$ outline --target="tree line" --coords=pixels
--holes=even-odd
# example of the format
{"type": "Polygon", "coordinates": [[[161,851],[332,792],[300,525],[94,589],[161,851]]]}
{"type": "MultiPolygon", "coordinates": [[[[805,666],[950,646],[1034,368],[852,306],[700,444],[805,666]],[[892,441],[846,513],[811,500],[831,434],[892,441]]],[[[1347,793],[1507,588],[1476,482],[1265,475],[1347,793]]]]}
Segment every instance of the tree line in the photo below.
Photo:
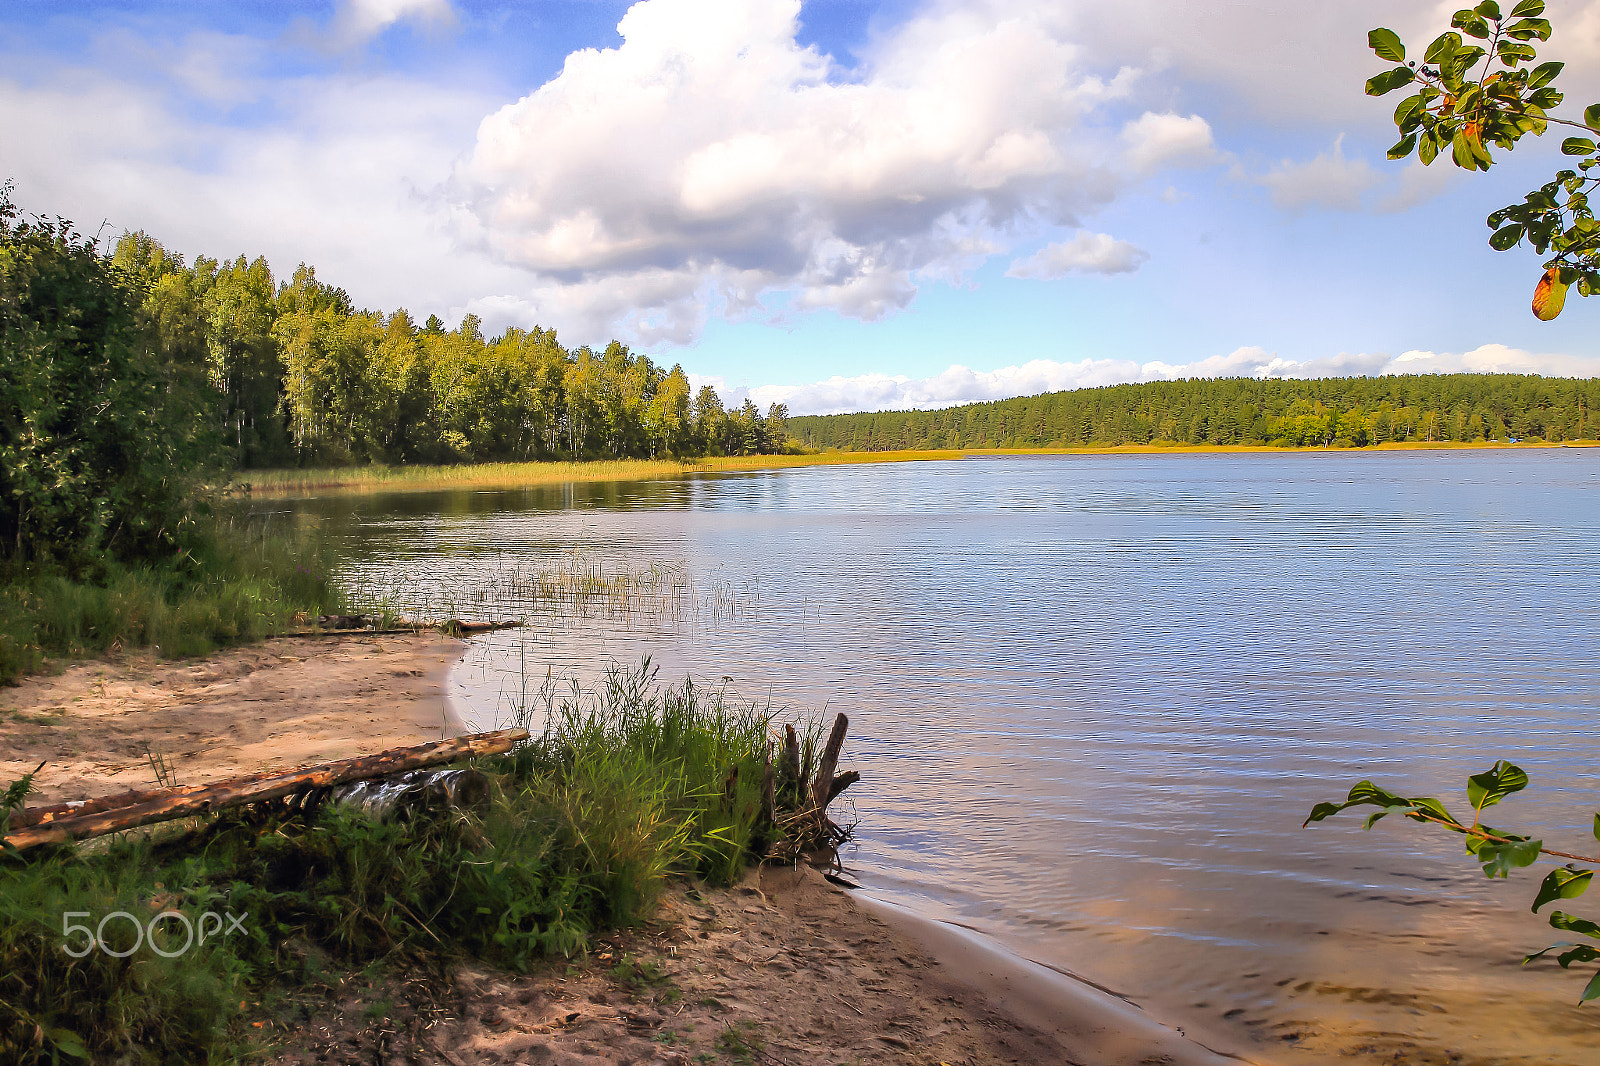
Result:
{"type": "Polygon", "coordinates": [[[778,403],[762,413],[751,400],[730,410],[709,385],[694,391],[680,365],[668,369],[614,341],[602,350],[563,347],[554,330],[513,328],[487,339],[476,316],[468,315],[452,330],[433,315],[419,326],[404,308],[387,313],[356,308],[345,290],[319,280],[313,267],[301,264],[288,279],[277,280],[265,260],[196,258],[190,265],[145,233],[130,233],[119,239],[108,260],[137,294],[163,360],[199,369],[210,386],[213,420],[234,465],[242,467],[719,455],[777,452],[787,443],[786,408],[778,403]]]}
{"type": "Polygon", "coordinates": [[[1191,379],[1075,390],[939,409],[794,417],[788,421],[789,430],[801,444],[814,448],[867,451],[904,449],[1105,446],[1154,443],[1230,445],[1365,447],[1390,442],[1560,441],[1600,439],[1600,383],[1593,379],[1546,378],[1535,375],[1463,373],[1314,379],[1191,379]]]}

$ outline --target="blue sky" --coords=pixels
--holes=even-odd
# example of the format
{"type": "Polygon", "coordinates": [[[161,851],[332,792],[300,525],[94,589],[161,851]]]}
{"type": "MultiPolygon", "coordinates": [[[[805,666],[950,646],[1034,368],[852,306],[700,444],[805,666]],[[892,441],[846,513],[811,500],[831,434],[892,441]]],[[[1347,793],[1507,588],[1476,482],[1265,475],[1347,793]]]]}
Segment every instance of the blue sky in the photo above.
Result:
{"type": "MultiPolygon", "coordinates": [[[[183,255],[265,254],[281,274],[305,260],[365,306],[505,325],[554,325],[569,344],[620,338],[725,390],[802,412],[948,403],[1076,386],[1189,375],[1374,373],[1464,369],[1591,375],[1600,369],[1596,306],[1575,299],[1556,323],[1537,323],[1527,309],[1538,266],[1530,251],[1490,252],[1483,217],[1544,180],[1559,165],[1555,138],[1529,143],[1487,175],[1387,163],[1392,103],[1363,97],[1361,81],[1382,67],[1364,47],[1366,29],[1389,24],[1418,46],[1447,24],[1452,3],[1132,0],[1112,6],[1067,0],[677,0],[481,3],[464,0],[108,3],[12,0],[0,9],[0,167],[25,209],[75,218],[85,230],[146,229],[183,255]]],[[[1600,97],[1600,0],[1557,0],[1548,6],[1572,111],[1600,97]]]]}

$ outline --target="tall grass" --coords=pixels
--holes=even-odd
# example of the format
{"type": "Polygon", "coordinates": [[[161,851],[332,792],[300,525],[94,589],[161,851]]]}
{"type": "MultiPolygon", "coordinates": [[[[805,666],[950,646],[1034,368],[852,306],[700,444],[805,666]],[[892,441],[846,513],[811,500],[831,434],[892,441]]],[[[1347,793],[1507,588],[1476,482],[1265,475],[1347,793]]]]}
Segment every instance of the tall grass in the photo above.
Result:
{"type": "Polygon", "coordinates": [[[447,466],[412,465],[245,471],[236,476],[236,488],[248,487],[251,494],[271,496],[438,490],[452,488],[506,489],[556,483],[645,479],[703,472],[775,469],[806,466],[890,462],[961,458],[961,451],[901,451],[893,452],[830,452],[814,454],[708,457],[685,461],[628,459],[584,462],[564,461],[470,464],[447,466]]]}
{"type": "MultiPolygon", "coordinates": [[[[592,935],[647,918],[667,878],[681,874],[728,883],[776,832],[762,817],[760,791],[771,711],[688,683],[663,690],[647,660],[637,668],[611,670],[599,690],[555,693],[520,710],[540,736],[509,754],[477,762],[496,781],[490,808],[482,817],[457,811],[388,822],[339,806],[229,812],[196,827],[133,832],[115,840],[39,853],[0,853],[0,1061],[30,1065],[93,1057],[107,1062],[226,1062],[251,1052],[245,1003],[337,987],[340,977],[374,961],[469,956],[514,969],[585,950],[592,935]],[[97,950],[74,960],[62,948],[82,941],[63,938],[63,914],[87,911],[89,925],[118,910],[147,920],[163,910],[176,910],[197,924],[205,912],[244,915],[243,928],[170,960],[146,946],[121,959],[97,950]]],[[[112,951],[133,948],[132,923],[119,918],[104,929],[112,951]]],[[[175,920],[161,926],[160,947],[174,952],[183,931],[175,920]]]]}
{"type": "Polygon", "coordinates": [[[60,572],[29,570],[0,575],[0,685],[40,668],[46,656],[82,656],[121,647],[153,646],[167,656],[205,655],[217,647],[255,639],[291,626],[296,616],[339,611],[344,599],[331,580],[334,562],[330,546],[310,527],[267,529],[242,514],[217,517],[212,528],[180,559],[162,564],[130,565],[110,563],[98,574],[73,577],[60,572]]]}

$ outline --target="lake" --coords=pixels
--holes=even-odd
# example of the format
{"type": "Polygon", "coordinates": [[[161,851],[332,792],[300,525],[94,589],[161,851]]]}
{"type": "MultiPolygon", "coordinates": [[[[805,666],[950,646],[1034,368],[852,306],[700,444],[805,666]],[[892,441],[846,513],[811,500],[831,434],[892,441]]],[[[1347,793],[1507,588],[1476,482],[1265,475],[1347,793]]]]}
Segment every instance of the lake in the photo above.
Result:
{"type": "Polygon", "coordinates": [[[591,680],[607,665],[651,657],[665,682],[693,678],[777,708],[851,715],[845,764],[864,774],[852,796],[859,840],[843,860],[874,893],[989,933],[1026,955],[1113,988],[1166,1021],[1265,1061],[1593,1063],[1600,1005],[1574,1006],[1585,977],[1520,957],[1561,937],[1528,911],[1540,874],[1488,882],[1448,835],[1393,819],[1364,834],[1355,811],[1304,830],[1307,811],[1362,778],[1464,807],[1464,778],[1505,757],[1528,769],[1533,787],[1497,811],[1494,824],[1531,829],[1552,845],[1591,854],[1598,763],[1591,735],[1600,683],[1600,449],[1435,452],[1121,455],[1004,458],[811,468],[525,489],[331,497],[280,505],[322,516],[350,545],[347,579],[432,613],[529,618],[533,625],[476,640],[450,684],[473,723],[488,728],[549,676],[591,680]],[[541,573],[567,582],[622,574],[644,591],[562,612],[540,608],[541,573]]]}

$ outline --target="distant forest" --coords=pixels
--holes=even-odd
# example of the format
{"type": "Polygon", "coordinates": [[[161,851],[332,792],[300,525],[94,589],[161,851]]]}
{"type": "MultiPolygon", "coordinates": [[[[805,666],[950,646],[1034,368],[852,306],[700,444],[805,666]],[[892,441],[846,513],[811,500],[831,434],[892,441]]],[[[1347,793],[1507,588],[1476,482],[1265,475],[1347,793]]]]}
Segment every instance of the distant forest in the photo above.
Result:
{"type": "Polygon", "coordinates": [[[435,316],[418,325],[404,309],[386,313],[356,309],[346,291],[323,282],[303,263],[288,280],[276,280],[264,259],[221,261],[200,256],[190,265],[144,233],[122,236],[109,259],[140,297],[163,365],[205,379],[214,425],[237,467],[386,463],[721,455],[779,452],[788,441],[783,404],[762,412],[750,401],[729,411],[710,386],[693,393],[682,367],[664,368],[615,341],[601,351],[561,346],[554,330],[513,328],[489,340],[472,314],[451,331],[435,316]]]}
{"type": "Polygon", "coordinates": [[[1169,443],[1186,444],[1363,447],[1389,442],[1559,441],[1600,439],[1600,380],[1548,378],[1532,375],[1463,373],[1300,380],[1276,379],[1195,379],[1083,389],[934,410],[792,417],[787,429],[809,448],[871,451],[905,449],[1033,447],[1169,443]]]}

